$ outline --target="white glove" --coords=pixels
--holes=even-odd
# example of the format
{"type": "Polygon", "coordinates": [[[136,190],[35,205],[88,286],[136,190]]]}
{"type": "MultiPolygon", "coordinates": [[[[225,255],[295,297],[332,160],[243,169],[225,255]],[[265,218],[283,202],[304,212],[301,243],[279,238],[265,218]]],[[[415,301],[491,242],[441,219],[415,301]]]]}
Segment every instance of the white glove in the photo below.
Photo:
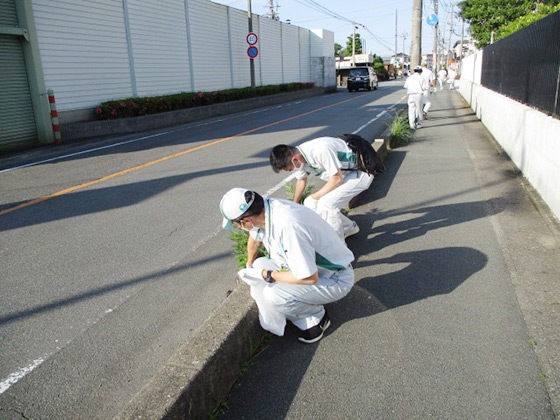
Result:
{"type": "Polygon", "coordinates": [[[257,285],[265,281],[262,276],[262,269],[254,268],[246,268],[238,271],[238,278],[243,281],[249,285],[257,285]]]}
{"type": "Polygon", "coordinates": [[[311,194],[303,200],[303,205],[315,211],[317,207],[318,203],[318,200],[314,199],[311,194]]]}

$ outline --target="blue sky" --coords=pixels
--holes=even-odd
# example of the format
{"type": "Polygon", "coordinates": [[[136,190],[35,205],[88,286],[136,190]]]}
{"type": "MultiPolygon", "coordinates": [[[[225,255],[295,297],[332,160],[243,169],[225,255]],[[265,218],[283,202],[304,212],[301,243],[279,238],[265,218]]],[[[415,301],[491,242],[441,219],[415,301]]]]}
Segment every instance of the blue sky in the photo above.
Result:
{"type": "MultiPolygon", "coordinates": [[[[326,29],[335,33],[335,42],[346,47],[347,37],[352,35],[352,20],[364,26],[367,30],[361,27],[357,30],[365,44],[365,50],[384,57],[394,54],[395,46],[395,15],[397,15],[397,47],[399,54],[403,49],[403,33],[406,34],[405,40],[405,52],[410,53],[410,41],[412,10],[412,0],[349,0],[345,1],[337,0],[274,0],[274,4],[281,21],[285,22],[289,19],[290,23],[308,29],[326,29]],[[329,12],[321,12],[313,4],[322,6],[340,18],[329,16],[329,12]]],[[[440,23],[440,38],[444,37],[447,44],[449,37],[452,6],[454,6],[455,15],[453,31],[451,37],[452,45],[461,37],[461,23],[457,16],[457,0],[438,0],[438,16],[440,23]]],[[[433,49],[433,28],[426,23],[426,17],[434,12],[434,0],[423,0],[422,53],[431,54],[433,49]]],[[[251,0],[251,6],[253,13],[260,15],[267,15],[269,11],[269,0],[251,0]]],[[[211,0],[243,11],[247,11],[248,0],[211,0]]],[[[465,40],[468,35],[465,28],[465,40]]]]}

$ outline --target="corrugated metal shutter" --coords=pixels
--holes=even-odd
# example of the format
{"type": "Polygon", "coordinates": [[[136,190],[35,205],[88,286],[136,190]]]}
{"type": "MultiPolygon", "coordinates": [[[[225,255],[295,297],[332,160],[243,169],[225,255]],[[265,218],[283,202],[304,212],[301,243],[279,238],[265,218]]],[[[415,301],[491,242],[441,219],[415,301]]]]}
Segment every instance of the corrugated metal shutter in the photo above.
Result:
{"type": "MultiPolygon", "coordinates": [[[[0,145],[0,149],[11,144],[33,142],[37,141],[37,133],[27,74],[24,59],[22,44],[23,40],[22,36],[7,34],[0,34],[0,145]]],[[[14,0],[0,0],[0,25],[12,27],[18,26],[14,0]]]]}

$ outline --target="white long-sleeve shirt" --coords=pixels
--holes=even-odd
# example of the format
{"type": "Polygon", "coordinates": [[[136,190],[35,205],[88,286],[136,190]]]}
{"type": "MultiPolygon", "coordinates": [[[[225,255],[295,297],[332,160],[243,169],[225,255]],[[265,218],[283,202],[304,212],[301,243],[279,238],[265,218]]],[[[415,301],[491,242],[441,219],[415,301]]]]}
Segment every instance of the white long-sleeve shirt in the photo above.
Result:
{"type": "Polygon", "coordinates": [[[421,94],[428,89],[428,84],[422,77],[418,72],[414,72],[406,81],[404,86],[407,90],[407,95],[416,94],[421,94]]]}

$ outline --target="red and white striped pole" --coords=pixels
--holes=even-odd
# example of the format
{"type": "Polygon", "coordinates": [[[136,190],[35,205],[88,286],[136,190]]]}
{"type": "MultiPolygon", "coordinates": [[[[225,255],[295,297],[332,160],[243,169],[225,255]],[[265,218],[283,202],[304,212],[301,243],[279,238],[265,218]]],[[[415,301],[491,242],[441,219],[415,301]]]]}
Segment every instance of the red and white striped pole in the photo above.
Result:
{"type": "Polygon", "coordinates": [[[48,100],[49,98],[51,120],[56,144],[61,144],[62,141],[59,122],[54,93],[52,89],[48,89],[47,94],[48,92],[48,100]]]}

